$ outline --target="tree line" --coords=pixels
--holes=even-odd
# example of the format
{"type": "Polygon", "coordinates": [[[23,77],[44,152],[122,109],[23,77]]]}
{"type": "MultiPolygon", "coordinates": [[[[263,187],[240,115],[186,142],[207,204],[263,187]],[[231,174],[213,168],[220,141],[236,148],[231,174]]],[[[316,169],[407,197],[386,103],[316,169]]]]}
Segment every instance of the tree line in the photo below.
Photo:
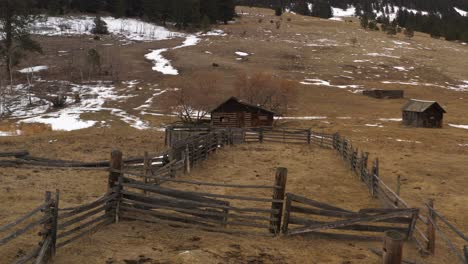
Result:
{"type": "Polygon", "coordinates": [[[44,11],[52,15],[62,15],[71,12],[98,13],[108,13],[115,17],[135,17],[144,19],[153,22],[158,22],[164,24],[167,22],[174,22],[178,28],[196,27],[200,27],[203,23],[208,24],[220,21],[226,23],[235,16],[235,7],[234,0],[34,0],[34,8],[44,11]]]}
{"type": "Polygon", "coordinates": [[[383,29],[391,34],[400,28],[405,28],[408,32],[417,31],[427,33],[436,38],[443,37],[448,40],[460,40],[468,43],[468,17],[460,15],[454,8],[468,11],[468,0],[357,0],[252,0],[236,0],[236,4],[270,8],[283,10],[287,9],[302,15],[309,15],[324,18],[328,18],[333,16],[332,7],[346,9],[352,6],[356,8],[356,16],[359,16],[364,27],[372,29],[380,29],[376,24],[381,24],[383,29]],[[389,15],[397,13],[396,21],[389,21],[389,15]]]}

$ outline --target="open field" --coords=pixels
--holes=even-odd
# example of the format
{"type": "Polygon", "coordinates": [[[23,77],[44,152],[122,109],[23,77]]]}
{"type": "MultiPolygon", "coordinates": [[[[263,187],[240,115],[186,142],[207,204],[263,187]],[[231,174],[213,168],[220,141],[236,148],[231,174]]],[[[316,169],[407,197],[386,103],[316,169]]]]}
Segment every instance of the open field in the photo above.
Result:
{"type": "MultiPolygon", "coordinates": [[[[417,33],[411,41],[401,35],[390,37],[381,32],[370,32],[360,29],[358,21],[349,22],[325,20],[288,14],[284,15],[279,29],[272,23],[278,20],[272,10],[238,7],[238,13],[244,13],[235,23],[220,27],[227,36],[206,36],[196,45],[163,53],[180,72],[178,76],[163,75],[152,70],[153,63],[144,58],[150,49],[171,48],[181,44],[184,38],[126,45],[113,38],[97,41],[75,37],[39,37],[46,53],[27,61],[28,65],[55,65],[41,77],[48,80],[62,79],[64,60],[57,50],[67,50],[71,46],[97,47],[102,53],[119,61],[121,81],[138,80],[136,85],[120,82],[114,89],[116,95],[128,97],[106,101],[103,107],[121,110],[147,123],[146,129],[133,128],[120,116],[112,114],[110,110],[89,111],[81,115],[81,119],[98,121],[96,127],[69,132],[50,131],[47,127],[23,124],[24,136],[0,137],[0,151],[27,149],[35,156],[90,161],[107,159],[112,149],[119,148],[128,156],[141,155],[143,151],[158,152],[162,150],[164,135],[156,129],[176,119],[158,114],[157,91],[170,88],[173,80],[205,71],[222,74],[223,81],[218,90],[227,97],[233,95],[233,85],[239,73],[265,71],[300,83],[298,104],[287,115],[296,119],[279,121],[279,125],[310,128],[318,132],[339,133],[351,139],[360,150],[369,151],[371,158],[380,157],[381,176],[392,188],[398,174],[403,180],[401,196],[413,206],[421,207],[426,200],[434,197],[436,208],[467,234],[468,189],[468,130],[448,125],[468,125],[468,87],[462,82],[467,80],[468,46],[436,39],[417,33]],[[419,129],[405,128],[400,125],[401,108],[407,100],[381,100],[364,97],[358,91],[371,88],[404,89],[405,97],[438,101],[447,111],[443,129],[419,129]],[[250,54],[237,61],[237,50],[250,54]],[[150,98],[154,98],[144,110],[140,109],[150,98]]],[[[381,245],[358,242],[324,240],[315,238],[256,238],[223,235],[134,222],[111,226],[58,252],[57,263],[378,263],[378,258],[368,251],[367,247],[381,245]]],[[[263,183],[272,181],[275,166],[289,167],[288,191],[350,209],[377,206],[367,195],[364,186],[348,172],[339,159],[331,152],[314,148],[278,145],[252,145],[223,150],[195,170],[190,177],[199,180],[224,180],[228,182],[263,183]]],[[[0,179],[3,188],[1,211],[19,215],[41,202],[44,190],[62,189],[64,205],[73,205],[95,199],[106,190],[106,173],[1,168],[0,179]]],[[[17,119],[0,120],[0,131],[16,130],[17,119]]],[[[30,243],[27,238],[21,239],[6,251],[12,255],[30,243]]],[[[429,263],[445,263],[449,261],[440,249],[437,258],[425,259],[429,263]]],[[[413,246],[407,246],[409,259],[417,259],[413,246]]],[[[0,214],[1,222],[11,221],[0,214]]]]}

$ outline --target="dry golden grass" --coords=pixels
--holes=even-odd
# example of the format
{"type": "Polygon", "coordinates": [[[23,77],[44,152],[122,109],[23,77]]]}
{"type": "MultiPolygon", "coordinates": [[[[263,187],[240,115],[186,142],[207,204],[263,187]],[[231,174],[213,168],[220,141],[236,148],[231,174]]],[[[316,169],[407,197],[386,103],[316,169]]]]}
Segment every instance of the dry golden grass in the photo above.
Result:
{"type": "MultiPolygon", "coordinates": [[[[309,79],[325,80],[334,85],[360,85],[364,88],[404,89],[407,98],[437,100],[448,111],[443,129],[420,129],[404,128],[397,122],[378,120],[382,118],[399,118],[405,100],[378,100],[365,97],[348,89],[325,86],[303,85],[299,88],[297,107],[291,115],[302,116],[323,116],[327,119],[282,121],[281,125],[308,127],[320,132],[339,132],[352,140],[354,145],[380,159],[382,178],[392,187],[398,175],[403,178],[402,197],[414,206],[422,207],[424,200],[434,198],[438,210],[464,231],[468,232],[467,212],[468,164],[466,160],[468,152],[468,130],[448,127],[448,123],[468,125],[468,93],[441,88],[468,79],[466,68],[468,57],[468,47],[455,43],[432,39],[426,35],[417,33],[411,41],[400,35],[391,38],[380,32],[368,32],[359,28],[359,23],[332,21],[286,14],[279,29],[269,20],[278,21],[272,10],[240,7],[245,13],[236,23],[221,27],[229,34],[223,37],[206,37],[199,45],[170,51],[165,54],[184,77],[194,76],[201,71],[212,71],[225,77],[219,88],[227,97],[233,95],[233,86],[239,73],[267,72],[299,82],[309,79]],[[411,82],[416,79],[419,85],[385,84],[382,81],[411,82]],[[247,59],[236,60],[236,50],[251,54],[247,59]],[[393,57],[367,56],[371,53],[386,54],[393,57]],[[351,38],[357,38],[357,45],[352,45],[351,38]],[[409,71],[402,71],[393,67],[405,67],[409,71]],[[211,63],[217,63],[221,67],[213,68],[211,63]]],[[[59,263],[102,263],[108,258],[114,258],[118,264],[125,259],[137,259],[139,254],[151,257],[155,263],[210,263],[245,263],[258,256],[267,263],[378,263],[377,258],[368,253],[367,246],[354,243],[309,239],[266,239],[229,236],[137,223],[113,226],[60,252],[58,258],[59,263]],[[193,258],[179,254],[188,249],[195,249],[193,258]],[[194,236],[202,237],[201,243],[190,240],[194,236]],[[241,245],[241,253],[234,244],[241,245]]],[[[223,152],[195,171],[192,178],[216,180],[218,175],[229,173],[230,180],[243,179],[255,181],[260,179],[251,178],[255,170],[267,181],[271,180],[274,166],[290,166],[290,175],[301,175],[296,181],[293,177],[289,186],[300,194],[355,208],[371,206],[373,202],[361,195],[364,187],[345,170],[342,162],[331,154],[315,150],[306,150],[307,155],[295,161],[288,154],[304,151],[290,146],[264,146],[258,149],[242,146],[223,152]],[[333,181],[345,179],[342,185],[321,187],[323,178],[328,176],[333,181]],[[345,197],[337,196],[333,188],[350,194],[345,197]],[[214,170],[201,170],[209,165],[215,166],[214,170]],[[332,170],[325,169],[335,164],[332,170]]],[[[162,134],[151,130],[138,131],[105,112],[87,114],[85,118],[108,121],[111,128],[95,128],[65,133],[45,131],[37,134],[11,138],[0,138],[0,150],[28,149],[37,156],[83,160],[107,159],[111,148],[122,148],[127,155],[139,155],[145,150],[155,152],[162,149],[162,134]]],[[[32,171],[20,169],[1,169],[1,179],[5,190],[2,195],[11,202],[0,207],[5,211],[18,215],[40,202],[43,190],[63,188],[70,192],[68,202],[79,203],[78,196],[87,201],[104,191],[105,175],[76,177],[74,172],[32,171]]],[[[117,55],[124,61],[122,75],[124,80],[141,79],[140,89],[133,91],[137,95],[124,102],[111,102],[108,106],[121,108],[132,114],[141,115],[135,109],[152,96],[155,83],[160,89],[169,88],[176,76],[163,76],[151,70],[152,63],[143,59],[149,49],[173,47],[182,40],[171,40],[154,43],[141,43],[123,47],[117,55]]],[[[65,48],[77,42],[74,38],[42,38],[43,43],[52,44],[38,60],[42,65],[57,61],[56,50],[65,48]]],[[[141,117],[156,127],[175,120],[171,118],[145,115],[141,117]]],[[[428,258],[427,263],[446,263],[450,261],[441,242],[436,258],[428,258]]],[[[412,245],[407,247],[409,257],[416,259],[412,245]]],[[[61,74],[51,70],[51,79],[61,74]]],[[[11,126],[10,122],[2,121],[1,126],[11,126]]],[[[122,84],[121,93],[126,92],[126,87],[122,84]]],[[[116,45],[114,40],[105,40],[116,45]]]]}

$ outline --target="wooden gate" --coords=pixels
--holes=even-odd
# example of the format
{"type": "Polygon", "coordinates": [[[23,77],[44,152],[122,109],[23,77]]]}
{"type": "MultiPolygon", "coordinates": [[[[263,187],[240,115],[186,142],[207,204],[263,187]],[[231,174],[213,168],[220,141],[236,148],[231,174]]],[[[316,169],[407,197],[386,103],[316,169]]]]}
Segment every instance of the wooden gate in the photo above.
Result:
{"type": "Polygon", "coordinates": [[[406,238],[410,238],[413,232],[415,223],[418,216],[419,209],[361,209],[358,213],[296,195],[288,193],[286,196],[284,222],[283,220],[282,232],[289,235],[310,234],[322,235],[336,238],[381,240],[383,232],[390,230],[394,230],[405,234],[406,238]]]}

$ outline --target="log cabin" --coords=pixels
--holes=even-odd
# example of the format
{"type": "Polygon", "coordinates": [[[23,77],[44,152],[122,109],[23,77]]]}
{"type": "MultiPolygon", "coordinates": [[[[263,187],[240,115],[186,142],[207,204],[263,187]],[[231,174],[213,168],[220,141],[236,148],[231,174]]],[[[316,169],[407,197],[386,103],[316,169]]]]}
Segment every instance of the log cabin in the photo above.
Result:
{"type": "Polygon", "coordinates": [[[211,125],[215,127],[230,127],[234,128],[253,127],[269,127],[273,126],[274,119],[275,113],[271,111],[242,101],[235,97],[232,97],[227,100],[221,104],[211,112],[211,125]]]}

